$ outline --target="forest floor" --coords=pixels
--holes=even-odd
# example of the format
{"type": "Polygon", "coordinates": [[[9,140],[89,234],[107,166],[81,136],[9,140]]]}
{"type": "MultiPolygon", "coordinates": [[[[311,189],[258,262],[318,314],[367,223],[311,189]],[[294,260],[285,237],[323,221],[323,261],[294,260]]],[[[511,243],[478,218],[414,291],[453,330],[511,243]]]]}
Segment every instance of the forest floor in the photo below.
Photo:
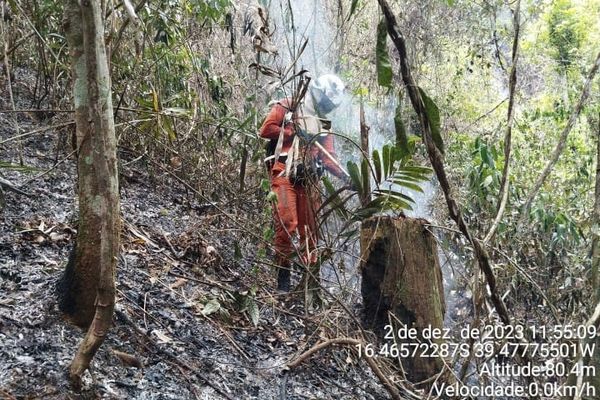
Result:
{"type": "MultiPolygon", "coordinates": [[[[121,255],[117,275],[117,307],[113,327],[85,376],[83,393],[75,393],[67,386],[66,371],[84,332],[63,321],[56,304],[55,283],[65,265],[76,234],[77,207],[75,193],[76,169],[73,157],[65,158],[70,151],[60,138],[65,132],[49,130],[22,139],[24,164],[37,170],[26,172],[3,168],[3,177],[19,185],[49,169],[53,169],[22,187],[31,197],[5,191],[0,216],[0,398],[35,399],[89,398],[142,399],[382,399],[389,397],[366,364],[347,348],[328,348],[292,370],[285,367],[288,362],[324,338],[352,333],[356,326],[341,307],[331,306],[323,311],[305,312],[298,296],[276,294],[272,269],[253,262],[258,245],[236,233],[239,227],[220,211],[184,197],[184,188],[168,175],[152,176],[139,164],[123,162],[120,173],[123,226],[121,255]],[[144,365],[141,369],[121,364],[119,351],[133,355],[144,365]],[[254,304],[259,312],[257,326],[252,323],[254,304]],[[252,287],[258,288],[253,300],[249,301],[252,287]],[[236,247],[245,257],[236,256],[236,247]]],[[[19,115],[20,133],[51,125],[57,121],[40,121],[28,115],[19,115]]],[[[15,135],[10,114],[0,114],[0,142],[15,135]]],[[[1,149],[1,161],[17,164],[18,145],[13,141],[1,149]]],[[[231,203],[224,212],[241,216],[245,210],[231,203]]],[[[350,306],[358,315],[360,296],[352,296],[358,300],[350,306]]],[[[24,99],[18,107],[29,108],[24,99]]]]}

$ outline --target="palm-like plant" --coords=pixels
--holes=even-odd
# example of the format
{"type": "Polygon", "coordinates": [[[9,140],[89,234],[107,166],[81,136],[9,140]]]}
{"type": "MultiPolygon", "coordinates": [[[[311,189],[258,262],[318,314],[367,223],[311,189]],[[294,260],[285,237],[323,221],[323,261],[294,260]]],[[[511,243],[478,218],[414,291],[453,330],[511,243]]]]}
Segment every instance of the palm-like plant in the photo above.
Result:
{"type": "Polygon", "coordinates": [[[371,160],[365,157],[359,165],[351,160],[347,164],[347,168],[353,188],[352,194],[345,197],[341,197],[342,190],[335,190],[331,182],[325,179],[325,187],[329,196],[322,206],[332,205],[326,214],[336,211],[345,220],[361,221],[375,214],[395,210],[412,210],[411,204],[415,201],[401,189],[408,189],[423,192],[420,183],[427,181],[432,170],[426,167],[411,165],[412,158],[408,152],[404,151],[393,145],[384,145],[381,151],[373,150],[371,160]],[[346,203],[355,195],[372,200],[352,212],[346,207],[346,203]],[[370,190],[372,184],[374,189],[370,190]]]}

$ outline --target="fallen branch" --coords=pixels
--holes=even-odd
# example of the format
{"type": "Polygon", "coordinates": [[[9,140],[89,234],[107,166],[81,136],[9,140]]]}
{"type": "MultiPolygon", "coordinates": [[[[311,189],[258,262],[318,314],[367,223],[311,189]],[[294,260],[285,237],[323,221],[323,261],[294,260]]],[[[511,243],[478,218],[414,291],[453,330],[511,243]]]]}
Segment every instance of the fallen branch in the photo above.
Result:
{"type": "Polygon", "coordinates": [[[574,126],[583,108],[583,106],[589,95],[592,81],[600,66],[600,52],[599,52],[585,82],[578,102],[561,134],[558,142],[548,162],[542,172],[537,179],[527,197],[524,205],[522,209],[519,223],[519,227],[522,226],[529,213],[529,210],[533,201],[538,193],[541,187],[550,174],[567,144],[567,137],[574,126]]]}
{"type": "MultiPolygon", "coordinates": [[[[358,346],[364,346],[362,342],[356,339],[350,338],[334,338],[316,345],[302,354],[294,360],[287,364],[287,367],[291,369],[296,367],[315,353],[331,345],[340,344],[349,346],[356,352],[358,346]]],[[[381,370],[373,358],[368,357],[363,354],[362,357],[364,359],[375,374],[393,399],[402,399],[397,389],[381,370]]]]}

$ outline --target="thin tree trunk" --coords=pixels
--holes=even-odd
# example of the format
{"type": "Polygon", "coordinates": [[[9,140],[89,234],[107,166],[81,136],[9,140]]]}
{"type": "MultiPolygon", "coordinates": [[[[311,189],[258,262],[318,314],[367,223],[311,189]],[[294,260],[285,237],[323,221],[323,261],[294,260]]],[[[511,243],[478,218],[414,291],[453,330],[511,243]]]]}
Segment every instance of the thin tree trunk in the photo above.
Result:
{"type": "Polygon", "coordinates": [[[454,197],[453,191],[445,171],[442,154],[433,142],[431,130],[431,124],[427,116],[426,110],[417,85],[412,76],[409,65],[404,37],[399,30],[394,14],[386,0],[378,0],[386,19],[388,32],[399,53],[401,74],[412,104],[419,118],[428,155],[445,197],[450,216],[455,222],[461,232],[472,245],[480,268],[484,274],[489,287],[491,300],[502,322],[509,325],[511,320],[504,302],[497,292],[496,280],[488,253],[479,241],[474,238],[465,222],[459,207],[454,197]]]}
{"type": "Polygon", "coordinates": [[[94,305],[99,275],[99,265],[96,255],[99,243],[96,231],[101,222],[100,217],[91,211],[91,204],[94,200],[92,196],[88,198],[88,189],[94,185],[95,166],[93,162],[93,144],[90,136],[88,119],[89,113],[89,98],[87,78],[87,59],[84,49],[84,44],[81,8],[77,0],[68,0],[65,5],[64,18],[63,22],[70,51],[72,68],[73,89],[73,97],[75,112],[77,146],[78,196],[80,204],[80,209],[77,239],[66,268],[58,284],[57,290],[59,299],[59,306],[61,310],[73,324],[86,329],[92,322],[95,310],[94,305]]]}
{"type": "Polygon", "coordinates": [[[502,218],[508,199],[510,167],[512,131],[514,116],[514,101],[517,79],[517,70],[520,24],[520,0],[517,0],[514,13],[514,21],[513,23],[515,31],[512,52],[512,63],[509,81],[509,99],[507,121],[507,126],[504,141],[504,165],[500,188],[499,203],[496,216],[487,234],[484,239],[485,244],[493,237],[498,226],[502,218]]]}
{"type": "Polygon", "coordinates": [[[567,143],[567,139],[570,132],[574,126],[583,108],[583,106],[588,97],[593,79],[600,65],[600,52],[599,52],[585,82],[580,98],[567,123],[561,134],[558,142],[548,162],[542,172],[537,179],[527,197],[522,210],[519,225],[522,225],[528,217],[530,207],[541,187],[551,172],[554,166],[557,162],[567,143]]]}
{"type": "Polygon", "coordinates": [[[81,118],[84,116],[82,104],[88,104],[86,120],[77,118],[78,127],[79,167],[79,186],[80,220],[74,269],[80,272],[79,279],[85,278],[87,282],[79,282],[86,286],[92,286],[87,280],[95,281],[96,290],[88,295],[94,298],[93,307],[93,318],[85,337],[79,347],[69,369],[69,375],[73,384],[77,387],[81,385],[81,376],[88,367],[97,350],[103,342],[111,326],[115,300],[115,274],[118,256],[120,227],[116,146],[111,94],[111,86],[104,37],[102,14],[99,2],[88,0],[82,0],[81,7],[73,0],[67,4],[73,17],[70,23],[76,23],[76,16],[80,17],[81,25],[77,26],[82,31],[84,62],[81,57],[73,59],[78,80],[85,78],[85,82],[77,81],[74,90],[75,103],[81,118]],[[87,97],[87,103],[81,101],[87,97]],[[86,84],[87,90],[82,89],[86,84]]]}

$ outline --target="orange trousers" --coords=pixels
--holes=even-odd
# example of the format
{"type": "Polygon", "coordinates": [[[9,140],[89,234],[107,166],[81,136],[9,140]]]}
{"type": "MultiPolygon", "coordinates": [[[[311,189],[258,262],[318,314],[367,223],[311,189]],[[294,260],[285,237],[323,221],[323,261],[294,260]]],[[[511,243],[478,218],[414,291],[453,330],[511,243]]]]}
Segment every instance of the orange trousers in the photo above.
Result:
{"type": "Polygon", "coordinates": [[[274,224],[275,228],[274,245],[277,255],[277,263],[281,266],[289,266],[291,257],[294,252],[292,241],[293,233],[298,232],[300,239],[300,260],[307,265],[317,261],[316,246],[318,239],[316,212],[319,207],[319,200],[318,193],[303,185],[293,184],[288,177],[277,176],[286,168],[284,163],[276,161],[271,170],[271,189],[277,196],[277,203],[274,209],[274,224]]]}

